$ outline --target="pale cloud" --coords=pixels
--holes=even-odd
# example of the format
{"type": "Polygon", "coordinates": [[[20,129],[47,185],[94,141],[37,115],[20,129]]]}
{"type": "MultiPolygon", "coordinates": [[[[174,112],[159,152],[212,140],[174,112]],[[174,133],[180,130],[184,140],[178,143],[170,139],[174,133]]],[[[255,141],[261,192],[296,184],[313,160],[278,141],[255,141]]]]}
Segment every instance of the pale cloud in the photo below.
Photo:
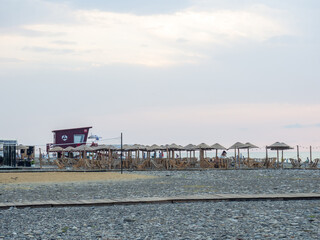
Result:
{"type": "Polygon", "coordinates": [[[0,39],[1,57],[12,58],[19,56],[23,59],[35,63],[43,62],[82,63],[92,66],[101,66],[114,63],[137,64],[149,66],[163,66],[187,63],[197,63],[206,59],[208,50],[212,51],[216,48],[228,47],[244,41],[260,43],[277,36],[288,35],[291,31],[282,20],[285,13],[265,7],[257,6],[239,10],[197,10],[192,8],[169,14],[145,15],[137,15],[126,13],[107,12],[95,10],[84,10],[70,11],[69,14],[76,20],[71,23],[60,24],[33,24],[23,26],[23,30],[40,33],[35,37],[16,34],[3,34],[0,39]],[[37,51],[44,48],[46,51],[37,51]],[[60,48],[64,44],[64,49],[60,48]]]}

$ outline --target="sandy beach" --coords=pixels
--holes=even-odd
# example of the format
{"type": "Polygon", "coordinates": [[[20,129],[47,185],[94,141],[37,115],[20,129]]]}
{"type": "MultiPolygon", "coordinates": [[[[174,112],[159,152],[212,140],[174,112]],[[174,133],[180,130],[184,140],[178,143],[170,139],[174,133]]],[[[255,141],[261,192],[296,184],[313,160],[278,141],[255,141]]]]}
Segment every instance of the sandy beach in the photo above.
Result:
{"type": "Polygon", "coordinates": [[[77,182],[98,181],[108,181],[113,180],[111,181],[134,180],[141,179],[154,178],[154,176],[150,176],[137,174],[125,174],[110,172],[42,172],[31,172],[27,173],[0,173],[0,184],[11,184],[34,183],[52,183],[57,182],[55,183],[68,182],[77,182]]]}

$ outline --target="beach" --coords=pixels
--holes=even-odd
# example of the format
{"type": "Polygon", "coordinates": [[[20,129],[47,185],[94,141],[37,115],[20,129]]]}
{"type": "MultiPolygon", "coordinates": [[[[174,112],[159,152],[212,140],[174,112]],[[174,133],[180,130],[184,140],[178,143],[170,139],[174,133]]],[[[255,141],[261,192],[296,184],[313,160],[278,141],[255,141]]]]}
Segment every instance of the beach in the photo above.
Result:
{"type": "MultiPolygon", "coordinates": [[[[273,239],[277,238],[290,239],[316,239],[319,234],[318,227],[320,223],[320,200],[295,201],[203,202],[167,204],[153,204],[120,206],[82,207],[9,209],[0,211],[0,239],[12,239],[16,238],[25,239],[117,239],[273,239]]],[[[319,193],[320,185],[320,176],[318,170],[206,170],[202,171],[169,171],[127,172],[117,179],[118,173],[110,179],[100,178],[85,178],[80,181],[5,183],[0,184],[0,203],[14,201],[18,202],[29,201],[97,199],[110,198],[127,198],[150,197],[190,196],[214,193],[230,193],[249,194],[266,193],[270,194],[281,193],[319,193]]],[[[110,173],[98,173],[99,176],[107,175],[110,173]]]]}

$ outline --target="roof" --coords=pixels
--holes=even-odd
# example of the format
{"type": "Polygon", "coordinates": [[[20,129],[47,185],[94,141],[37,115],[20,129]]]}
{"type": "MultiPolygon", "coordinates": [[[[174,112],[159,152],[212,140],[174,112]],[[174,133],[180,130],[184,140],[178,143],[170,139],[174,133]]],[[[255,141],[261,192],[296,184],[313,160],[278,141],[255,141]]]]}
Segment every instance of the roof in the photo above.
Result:
{"type": "Polygon", "coordinates": [[[242,148],[246,145],[240,142],[237,142],[230,147],[227,149],[237,149],[242,148]]]}
{"type": "Polygon", "coordinates": [[[282,142],[275,142],[275,143],[269,146],[267,146],[267,149],[276,150],[284,150],[293,149],[293,148],[286,144],[282,142]]]}
{"type": "Polygon", "coordinates": [[[66,131],[71,130],[85,129],[89,129],[93,127],[91,126],[87,127],[73,128],[65,129],[53,130],[52,132],[66,131]]]}
{"type": "Polygon", "coordinates": [[[226,150],[226,148],[218,143],[216,143],[211,146],[212,149],[221,150],[226,150]]]}

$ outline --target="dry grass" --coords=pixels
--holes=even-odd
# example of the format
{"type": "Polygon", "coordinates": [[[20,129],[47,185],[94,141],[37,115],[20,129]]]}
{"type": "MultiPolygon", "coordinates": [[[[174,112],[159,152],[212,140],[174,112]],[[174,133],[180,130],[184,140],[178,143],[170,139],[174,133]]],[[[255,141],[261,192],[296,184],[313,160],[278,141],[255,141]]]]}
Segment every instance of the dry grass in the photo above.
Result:
{"type": "Polygon", "coordinates": [[[32,183],[39,183],[58,182],[60,183],[65,182],[69,182],[92,181],[105,181],[112,180],[112,181],[129,180],[142,179],[153,178],[152,176],[148,176],[136,174],[125,174],[109,172],[43,172],[29,173],[0,173],[0,184],[9,184],[32,183]]]}

